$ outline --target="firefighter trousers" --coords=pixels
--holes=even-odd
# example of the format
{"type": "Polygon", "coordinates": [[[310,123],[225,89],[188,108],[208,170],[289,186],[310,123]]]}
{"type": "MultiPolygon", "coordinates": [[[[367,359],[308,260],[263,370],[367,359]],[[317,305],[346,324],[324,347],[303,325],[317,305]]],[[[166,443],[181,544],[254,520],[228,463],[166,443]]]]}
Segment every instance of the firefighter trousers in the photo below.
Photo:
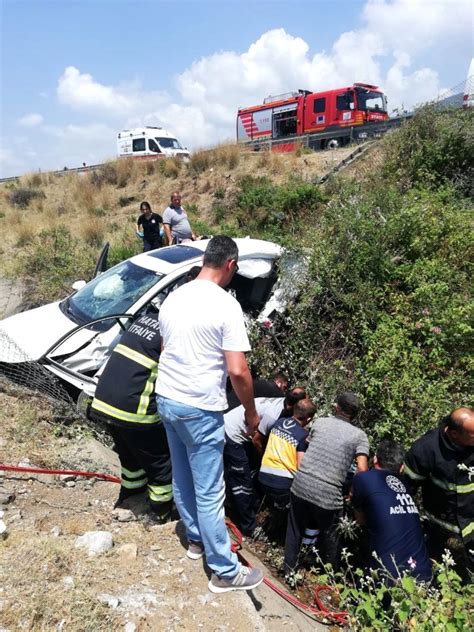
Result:
{"type": "Polygon", "coordinates": [[[231,517],[244,535],[251,535],[256,526],[256,520],[257,498],[254,486],[254,480],[257,470],[254,464],[253,445],[249,442],[239,444],[233,441],[226,436],[223,456],[224,462],[224,475],[226,486],[226,495],[231,507],[231,517]]]}
{"type": "Polygon", "coordinates": [[[125,428],[109,424],[110,432],[114,440],[114,449],[118,454],[121,466],[121,488],[118,503],[135,494],[147,492],[151,507],[158,512],[172,501],[173,496],[172,491],[171,459],[165,430],[162,423],[157,423],[145,428],[125,428]]]}

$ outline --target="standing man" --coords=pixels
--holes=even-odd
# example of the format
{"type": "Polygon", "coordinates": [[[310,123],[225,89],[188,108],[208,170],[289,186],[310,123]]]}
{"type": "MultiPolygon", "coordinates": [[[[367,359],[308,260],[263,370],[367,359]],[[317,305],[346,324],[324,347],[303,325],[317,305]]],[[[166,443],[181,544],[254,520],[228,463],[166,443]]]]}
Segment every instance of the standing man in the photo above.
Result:
{"type": "Polygon", "coordinates": [[[196,237],[191,227],[185,210],[181,205],[181,195],[177,190],[171,194],[170,205],[164,210],[163,220],[164,230],[168,245],[186,240],[195,240],[196,237]]]}
{"type": "Polygon", "coordinates": [[[412,497],[406,488],[406,481],[401,474],[403,467],[404,451],[401,445],[391,439],[385,439],[379,444],[374,457],[374,469],[356,474],[353,479],[352,488],[352,501],[355,511],[356,520],[359,524],[366,525],[369,532],[372,557],[367,565],[378,570],[379,576],[387,582],[392,583],[402,574],[407,572],[419,580],[429,582],[432,577],[432,566],[427,554],[418,511],[412,497]]]}
{"type": "Polygon", "coordinates": [[[290,511],[286,536],[284,565],[286,575],[294,572],[297,566],[299,551],[304,531],[308,527],[320,530],[319,545],[322,562],[331,563],[336,570],[339,562],[337,524],[343,510],[343,485],[352,462],[356,459],[358,472],[368,470],[369,443],[366,434],[351,423],[359,411],[359,400],[355,394],[349,391],[337,396],[335,415],[318,419],[313,423],[308,447],[299,469],[295,475],[290,497],[290,511]]]}
{"type": "Polygon", "coordinates": [[[140,206],[140,210],[141,214],[138,218],[136,228],[136,234],[143,239],[143,251],[145,252],[162,247],[163,244],[160,229],[163,222],[162,217],[156,213],[152,212],[150,204],[146,201],[143,201],[140,206]]]}
{"type": "Polygon", "coordinates": [[[472,581],[474,566],[474,409],[465,407],[456,409],[442,420],[438,428],[428,431],[412,445],[405,458],[405,473],[417,487],[421,484],[424,513],[427,518],[428,551],[434,559],[440,560],[445,548],[450,549],[456,562],[456,570],[465,582],[472,581]]]}
{"type": "Polygon", "coordinates": [[[210,240],[203,258],[203,268],[196,280],[184,285],[171,294],[161,308],[159,318],[163,344],[156,387],[159,413],[165,424],[172,458],[175,502],[185,527],[188,540],[188,558],[199,559],[204,554],[213,573],[208,588],[217,593],[238,589],[249,590],[259,585],[263,579],[262,571],[241,566],[232,550],[224,519],[225,488],[223,470],[224,427],[223,412],[227,407],[225,389],[227,372],[234,390],[243,405],[249,434],[254,433],[259,421],[255,406],[251,376],[244,353],[250,349],[241,308],[238,302],[224,290],[238,268],[238,248],[230,237],[218,236],[210,240]]]}

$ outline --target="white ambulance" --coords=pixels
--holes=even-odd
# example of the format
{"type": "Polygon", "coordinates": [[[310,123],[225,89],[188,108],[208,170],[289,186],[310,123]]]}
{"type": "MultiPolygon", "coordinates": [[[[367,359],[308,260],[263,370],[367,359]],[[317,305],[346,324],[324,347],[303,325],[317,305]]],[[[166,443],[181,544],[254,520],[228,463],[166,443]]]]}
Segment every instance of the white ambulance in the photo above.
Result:
{"type": "Polygon", "coordinates": [[[118,157],[173,157],[178,156],[186,161],[189,160],[189,151],[181,145],[175,136],[163,128],[147,126],[147,127],[124,130],[118,133],[117,140],[118,157]]]}

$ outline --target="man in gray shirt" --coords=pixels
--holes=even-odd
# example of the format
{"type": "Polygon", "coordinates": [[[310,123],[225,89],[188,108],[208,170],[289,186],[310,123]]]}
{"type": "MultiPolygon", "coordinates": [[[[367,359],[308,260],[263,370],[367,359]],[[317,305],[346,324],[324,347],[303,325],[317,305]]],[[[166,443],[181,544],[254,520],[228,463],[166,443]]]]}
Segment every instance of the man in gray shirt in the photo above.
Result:
{"type": "Polygon", "coordinates": [[[338,569],[338,539],[337,524],[343,508],[343,485],[348,471],[355,458],[358,472],[368,470],[369,445],[367,435],[351,423],[359,409],[359,401],[355,393],[345,392],[337,397],[335,415],[317,419],[313,424],[307,450],[294,480],[291,490],[291,500],[285,546],[285,573],[289,574],[296,569],[301,541],[306,528],[311,527],[320,531],[318,549],[323,562],[332,564],[333,568],[338,569]]]}
{"type": "Polygon", "coordinates": [[[174,243],[178,243],[184,240],[195,240],[196,236],[192,230],[185,210],[181,205],[181,195],[177,190],[171,194],[170,204],[165,210],[163,216],[163,225],[168,245],[174,243]]]}

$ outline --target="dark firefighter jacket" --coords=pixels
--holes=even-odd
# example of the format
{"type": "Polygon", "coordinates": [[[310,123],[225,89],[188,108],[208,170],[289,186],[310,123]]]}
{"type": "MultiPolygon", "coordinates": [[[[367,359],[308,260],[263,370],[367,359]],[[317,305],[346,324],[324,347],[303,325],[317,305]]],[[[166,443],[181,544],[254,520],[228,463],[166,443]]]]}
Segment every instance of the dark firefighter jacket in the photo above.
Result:
{"type": "Polygon", "coordinates": [[[158,328],[158,315],[153,314],[140,316],[122,336],[119,342],[114,348],[99,380],[91,406],[90,417],[103,419],[116,425],[128,428],[143,428],[159,422],[154,388],[157,375],[157,368],[161,347],[161,338],[158,328]]]}
{"type": "Polygon", "coordinates": [[[439,428],[429,431],[415,442],[406,455],[404,473],[416,484],[422,486],[423,502],[426,516],[431,523],[447,531],[459,534],[466,545],[474,541],[474,448],[456,446],[445,432],[443,425],[439,428]]]}

